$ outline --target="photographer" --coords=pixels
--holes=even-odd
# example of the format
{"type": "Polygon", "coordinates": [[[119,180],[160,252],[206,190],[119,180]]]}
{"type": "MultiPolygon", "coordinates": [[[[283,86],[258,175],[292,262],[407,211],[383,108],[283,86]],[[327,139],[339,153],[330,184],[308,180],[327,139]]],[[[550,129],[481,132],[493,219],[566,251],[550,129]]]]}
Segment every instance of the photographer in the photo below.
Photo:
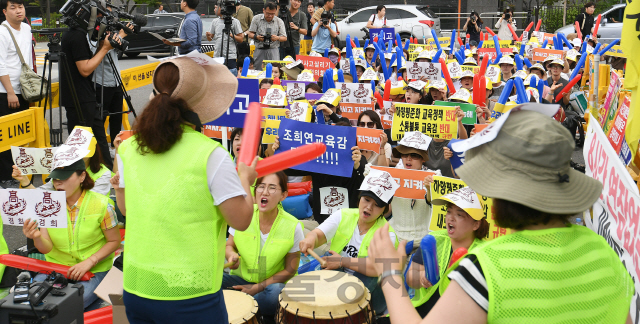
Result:
{"type": "MultiPolygon", "coordinates": [[[[60,84],[62,99],[62,105],[66,110],[67,124],[69,134],[76,125],[81,125],[91,127],[100,150],[103,156],[110,156],[103,119],[97,107],[96,94],[92,80],[92,74],[100,64],[109,51],[113,48],[111,41],[121,45],[121,37],[107,31],[105,40],[100,40],[94,56],[90,48],[86,30],[73,23],[69,30],[63,33],[61,44],[62,51],[65,55],[70,72],[70,79],[66,79],[65,73],[60,74],[60,84]],[[71,85],[75,88],[77,96],[79,107],[76,107],[72,96],[71,85]],[[77,108],[82,115],[78,115],[77,108]]],[[[107,167],[112,168],[112,164],[108,159],[104,159],[107,167]]],[[[103,16],[99,12],[98,17],[103,16]]]]}
{"type": "Polygon", "coordinates": [[[466,34],[470,36],[470,42],[474,40],[477,45],[480,41],[480,32],[483,27],[483,22],[479,15],[474,11],[472,11],[465,24],[462,30],[466,30],[466,34]]]}
{"type": "Polygon", "coordinates": [[[320,22],[316,22],[311,33],[313,40],[312,47],[312,51],[315,51],[319,53],[324,53],[325,49],[330,48],[332,38],[337,37],[336,29],[336,25],[331,22],[331,12],[326,11],[321,14],[321,18],[320,22]]]}
{"type": "Polygon", "coordinates": [[[513,16],[513,10],[510,8],[506,8],[504,12],[500,19],[499,19],[494,27],[499,29],[497,35],[501,40],[513,40],[513,36],[509,28],[509,25],[511,25],[515,32],[516,29],[516,22],[513,16]]]}
{"type": "Polygon", "coordinates": [[[264,5],[263,14],[259,14],[254,17],[251,23],[248,34],[249,38],[254,39],[256,47],[254,52],[255,68],[261,70],[262,68],[262,60],[279,60],[279,49],[280,42],[285,42],[287,39],[284,23],[277,15],[278,10],[276,3],[269,1],[264,5]]]}
{"type": "Polygon", "coordinates": [[[225,64],[233,75],[237,77],[237,43],[242,43],[244,35],[239,20],[230,16],[224,17],[222,10],[220,5],[215,5],[215,13],[220,18],[213,21],[209,32],[206,32],[206,36],[209,41],[214,40],[215,48],[214,57],[223,57],[227,58],[225,64]],[[230,31],[226,30],[225,19],[231,19],[230,31]],[[233,40],[230,39],[231,36],[233,40]]]}
{"type": "Polygon", "coordinates": [[[241,5],[241,0],[236,0],[236,10],[232,17],[238,19],[241,25],[242,30],[243,34],[243,41],[237,45],[237,51],[240,56],[249,56],[250,52],[250,48],[248,34],[248,30],[254,15],[252,10],[248,7],[241,5]]]}
{"type": "Polygon", "coordinates": [[[291,0],[291,3],[289,11],[290,16],[289,19],[289,25],[291,32],[291,38],[293,45],[293,52],[289,48],[289,42],[284,42],[280,49],[280,58],[282,59],[288,54],[293,57],[300,53],[300,35],[308,35],[307,17],[300,9],[302,2],[301,0],[291,0]]]}

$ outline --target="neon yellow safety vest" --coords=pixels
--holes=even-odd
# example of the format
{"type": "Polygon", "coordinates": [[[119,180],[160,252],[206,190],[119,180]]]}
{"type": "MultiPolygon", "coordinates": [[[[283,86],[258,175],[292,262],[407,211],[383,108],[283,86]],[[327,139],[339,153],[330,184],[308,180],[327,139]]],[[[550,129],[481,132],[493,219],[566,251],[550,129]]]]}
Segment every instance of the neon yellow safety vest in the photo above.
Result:
{"type": "Polygon", "coordinates": [[[123,162],[126,184],[125,197],[127,204],[127,255],[124,264],[124,289],[128,292],[144,298],[156,300],[184,300],[215,293],[220,290],[225,254],[225,234],[227,225],[210,193],[207,178],[207,161],[211,153],[221,145],[187,126],[183,126],[184,131],[180,139],[166,152],[159,154],[148,153],[144,155],[139,153],[135,138],[124,141],[118,150],[123,162]]]}
{"type": "Polygon", "coordinates": [[[107,172],[111,172],[110,171],[104,164],[101,164],[101,168],[97,173],[93,173],[89,167],[85,168],[87,173],[90,177],[94,181],[98,179],[102,176],[107,172]]]}
{"type": "MultiPolygon", "coordinates": [[[[0,255],[5,254],[9,254],[9,251],[8,246],[3,236],[1,234],[0,236],[0,255]]],[[[2,276],[6,267],[4,264],[0,264],[0,278],[2,278],[2,276]]],[[[0,232],[2,232],[3,228],[2,222],[0,222],[0,232]]]]}
{"type": "MultiPolygon", "coordinates": [[[[101,226],[107,211],[108,200],[106,196],[90,191],[85,191],[83,200],[75,220],[75,226],[72,226],[68,211],[67,214],[68,228],[49,228],[48,232],[53,244],[52,250],[45,255],[47,261],[64,265],[71,266],[75,265],[89,258],[106,244],[107,240],[102,231],[101,226]]],[[[91,272],[100,272],[109,271],[112,267],[114,253],[97,263],[91,270],[91,272]]]]}
{"type": "MultiPolygon", "coordinates": [[[[359,217],[359,208],[349,208],[347,209],[341,209],[341,221],[335,235],[331,240],[330,250],[340,254],[351,239],[357,225],[359,217]]],[[[358,253],[358,258],[364,258],[368,256],[368,248],[375,232],[386,224],[387,220],[383,217],[379,217],[368,231],[363,240],[358,253]]],[[[396,248],[398,245],[397,235],[394,244],[396,248]]],[[[396,233],[390,225],[389,230],[394,233],[396,233]]]]}
{"type": "MultiPolygon", "coordinates": [[[[414,307],[418,307],[426,303],[440,286],[445,279],[444,275],[447,270],[451,254],[451,240],[447,233],[447,230],[440,230],[434,231],[428,234],[433,235],[436,240],[436,246],[440,278],[440,280],[434,286],[427,288],[415,289],[415,295],[411,300],[414,307]]],[[[470,251],[485,242],[475,238],[469,249],[470,251]]]]}
{"type": "Polygon", "coordinates": [[[507,235],[486,243],[473,251],[481,266],[487,282],[489,306],[487,317],[487,323],[624,323],[627,317],[634,288],[631,278],[618,256],[611,248],[605,239],[586,227],[572,225],[566,227],[541,230],[526,230],[507,235]]]}
{"type": "Polygon", "coordinates": [[[260,247],[261,231],[260,233],[259,214],[257,205],[254,205],[254,213],[250,226],[244,231],[235,231],[234,238],[234,242],[241,257],[239,269],[231,270],[231,274],[240,276],[245,280],[254,283],[259,283],[271,277],[277,273],[285,269],[285,258],[294,244],[294,236],[296,228],[299,222],[296,218],[283,210],[282,207],[278,207],[278,213],[269,233],[268,237],[262,249],[260,247]]]}

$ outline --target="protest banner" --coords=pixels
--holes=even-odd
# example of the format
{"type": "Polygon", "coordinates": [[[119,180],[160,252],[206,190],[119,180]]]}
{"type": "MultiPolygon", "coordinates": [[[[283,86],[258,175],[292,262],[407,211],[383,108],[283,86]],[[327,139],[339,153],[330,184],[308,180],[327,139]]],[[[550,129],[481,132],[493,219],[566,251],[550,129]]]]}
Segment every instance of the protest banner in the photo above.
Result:
{"type": "MultiPolygon", "coordinates": [[[[617,57],[621,57],[625,58],[627,57],[624,53],[622,47],[619,45],[614,45],[614,46],[608,49],[604,54],[605,55],[617,57]]],[[[605,44],[601,46],[601,48],[605,48],[608,47],[608,44],[605,44]]]]}
{"type": "Polygon", "coordinates": [[[275,143],[275,137],[278,136],[278,131],[280,124],[280,120],[274,120],[270,119],[265,122],[264,130],[262,138],[262,144],[271,144],[275,143]]]}
{"type": "Polygon", "coordinates": [[[334,65],[328,58],[324,57],[313,57],[309,56],[297,55],[295,60],[302,60],[305,69],[312,71],[314,75],[314,78],[316,81],[323,76],[325,71],[328,69],[335,69],[334,65]]]}
{"type": "MultiPolygon", "coordinates": [[[[394,41],[395,41],[395,29],[392,27],[388,27],[386,28],[373,28],[369,29],[370,43],[374,43],[374,38],[378,38],[381,32],[383,33],[383,41],[386,45],[387,44],[389,40],[394,41]]],[[[359,43],[355,45],[359,46],[359,43]]]]}
{"type": "Polygon", "coordinates": [[[471,65],[461,65],[460,67],[463,72],[466,71],[470,71],[474,74],[476,74],[479,72],[480,68],[479,66],[471,65]]]}
{"type": "Polygon", "coordinates": [[[53,158],[51,169],[54,169],[71,165],[83,157],[87,156],[90,152],[90,147],[96,140],[91,132],[80,128],[75,128],[70,134],[64,144],[57,148],[53,158]]]}
{"type": "Polygon", "coordinates": [[[393,118],[392,129],[392,140],[397,141],[402,139],[405,132],[414,131],[419,131],[433,138],[448,139],[457,138],[458,126],[455,109],[454,107],[438,106],[413,104],[395,103],[396,110],[393,118]]]}
{"type": "Polygon", "coordinates": [[[478,133],[482,132],[486,127],[490,125],[491,124],[475,124],[475,132],[478,133]]]}
{"type": "Polygon", "coordinates": [[[208,125],[203,125],[203,134],[206,136],[210,138],[222,139],[223,130],[226,128],[227,137],[225,137],[229,140],[233,140],[230,137],[232,132],[233,132],[234,127],[215,126],[207,124],[208,125]]]}
{"type": "Polygon", "coordinates": [[[326,146],[326,152],[318,158],[302,164],[292,167],[292,169],[338,176],[345,177],[351,177],[354,165],[351,148],[356,145],[356,129],[352,127],[338,127],[301,122],[285,119],[281,121],[278,131],[280,139],[280,146],[276,152],[277,153],[296,148],[305,144],[317,142],[323,142],[326,146]]]}
{"type": "Polygon", "coordinates": [[[627,142],[626,141],[626,134],[623,138],[619,155],[620,160],[622,161],[623,165],[628,166],[631,161],[631,151],[629,146],[627,142]]]}
{"type": "Polygon", "coordinates": [[[545,40],[549,42],[548,43],[549,45],[553,45],[553,40],[556,35],[551,33],[546,33],[539,31],[538,32],[534,31],[533,34],[534,37],[536,37],[539,43],[539,44],[543,44],[545,40]]]}
{"type": "Polygon", "coordinates": [[[611,123],[610,130],[608,134],[606,134],[616,154],[620,154],[622,143],[627,125],[627,121],[631,104],[629,96],[625,96],[623,101],[620,107],[617,112],[615,117],[611,123]]]}
{"type": "Polygon", "coordinates": [[[3,224],[15,226],[23,226],[26,219],[30,219],[37,222],[40,228],[67,228],[67,219],[66,196],[65,191],[50,191],[22,189],[0,189],[0,203],[2,206],[2,216],[3,224]]]}
{"type": "Polygon", "coordinates": [[[340,108],[342,111],[342,116],[351,120],[356,121],[362,112],[368,110],[374,110],[374,104],[372,103],[367,104],[345,103],[340,103],[340,108]]]}
{"type": "Polygon", "coordinates": [[[428,62],[406,62],[407,78],[409,81],[414,79],[419,80],[423,77],[430,81],[437,81],[442,80],[441,69],[441,64],[439,63],[436,64],[428,62]]]}
{"type": "MultiPolygon", "coordinates": [[[[499,40],[499,44],[500,48],[509,48],[511,45],[511,41],[509,40],[499,40]]],[[[481,48],[487,48],[494,49],[495,52],[495,43],[491,41],[484,41],[481,48]]]]}
{"type": "MultiPolygon", "coordinates": [[[[434,180],[430,187],[430,191],[431,201],[439,198],[447,194],[467,186],[462,180],[439,176],[433,176],[434,180]]],[[[502,228],[497,225],[492,210],[493,204],[492,199],[484,196],[480,196],[482,200],[483,210],[485,218],[489,224],[489,230],[485,240],[491,240],[511,233],[511,229],[502,228]]],[[[429,229],[432,231],[446,229],[446,221],[445,217],[447,213],[446,205],[434,205],[432,208],[432,214],[429,229]]]]}
{"type": "Polygon", "coordinates": [[[384,131],[380,129],[367,128],[361,127],[357,127],[357,145],[360,150],[367,150],[372,151],[379,154],[382,149],[384,149],[380,147],[380,136],[384,131]]]}
{"type": "MultiPolygon", "coordinates": [[[[496,54],[495,48],[482,48],[477,50],[478,56],[481,57],[479,56],[489,55],[490,60],[495,60],[496,56],[497,58],[497,52],[496,54]]],[[[510,48],[500,48],[501,53],[512,53],[514,49],[510,48]]]]}
{"type": "Polygon", "coordinates": [[[282,108],[262,108],[262,110],[261,128],[265,128],[265,121],[268,120],[282,120],[287,118],[286,115],[288,109],[282,108]]]}
{"type": "Polygon", "coordinates": [[[434,172],[418,170],[399,169],[390,167],[371,166],[372,169],[375,169],[388,172],[400,186],[395,192],[394,197],[412,199],[424,199],[426,192],[424,186],[424,180],[427,176],[431,176],[435,174],[434,172]]]}
{"type": "Polygon", "coordinates": [[[50,174],[56,148],[38,148],[22,147],[10,146],[14,164],[21,170],[22,175],[39,174],[50,174]]]}
{"type": "Polygon", "coordinates": [[[457,102],[453,102],[439,101],[435,100],[433,104],[437,106],[441,106],[460,107],[465,114],[465,116],[462,120],[462,124],[467,125],[474,125],[477,123],[477,119],[476,106],[472,104],[463,103],[457,102]]]}
{"type": "Polygon", "coordinates": [[[250,102],[260,102],[259,93],[259,83],[258,79],[246,79],[240,78],[238,81],[238,90],[235,99],[227,111],[220,117],[213,121],[205,125],[236,127],[243,127],[245,117],[248,112],[248,107],[250,102]]]}
{"type": "MultiPolygon", "coordinates": [[[[617,73],[611,71],[611,80],[609,84],[605,98],[604,104],[602,108],[603,113],[601,114],[599,122],[602,127],[606,135],[608,128],[607,121],[614,119],[610,112],[613,108],[613,110],[617,110],[618,102],[618,96],[622,83],[617,73]]],[[[612,114],[615,115],[615,111],[612,114]]]]}
{"type": "Polygon", "coordinates": [[[542,62],[548,58],[548,57],[552,57],[555,59],[562,59],[563,54],[563,50],[558,50],[542,48],[534,48],[532,52],[532,61],[538,62],[542,62]]]}
{"type": "Polygon", "coordinates": [[[372,90],[369,84],[360,83],[356,83],[336,82],[336,88],[341,90],[341,99],[340,103],[342,108],[342,103],[351,104],[370,104],[372,96],[372,90]]]}
{"type": "Polygon", "coordinates": [[[604,238],[619,257],[634,281],[635,293],[631,303],[630,312],[632,319],[638,320],[640,309],[638,308],[640,287],[640,245],[638,245],[640,238],[640,196],[638,192],[638,188],[623,164],[618,157],[598,123],[590,122],[585,136],[586,140],[584,144],[585,174],[601,182],[603,186],[601,195],[593,206],[593,220],[589,214],[585,215],[586,225],[604,238]]]}

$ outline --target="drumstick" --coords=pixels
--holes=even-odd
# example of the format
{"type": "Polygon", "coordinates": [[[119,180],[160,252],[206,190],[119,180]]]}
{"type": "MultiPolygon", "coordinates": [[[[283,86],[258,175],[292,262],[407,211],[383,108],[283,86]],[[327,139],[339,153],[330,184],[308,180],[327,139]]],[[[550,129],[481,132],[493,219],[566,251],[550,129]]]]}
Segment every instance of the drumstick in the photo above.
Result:
{"type": "Polygon", "coordinates": [[[228,268],[232,266],[239,260],[240,256],[239,255],[238,260],[229,262],[224,264],[223,268],[228,268]]]}
{"type": "Polygon", "coordinates": [[[307,248],[307,253],[309,254],[320,263],[322,267],[325,267],[326,265],[326,261],[320,258],[313,250],[314,249],[309,248],[308,250],[307,248]]]}

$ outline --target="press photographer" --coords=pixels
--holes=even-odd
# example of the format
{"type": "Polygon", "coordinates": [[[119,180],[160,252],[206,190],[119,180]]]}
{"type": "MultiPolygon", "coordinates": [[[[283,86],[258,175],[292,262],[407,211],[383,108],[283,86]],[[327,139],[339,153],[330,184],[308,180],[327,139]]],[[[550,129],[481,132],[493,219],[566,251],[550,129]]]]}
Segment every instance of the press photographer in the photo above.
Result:
{"type": "Polygon", "coordinates": [[[277,17],[278,9],[276,3],[269,1],[264,5],[263,14],[259,14],[253,17],[249,31],[249,38],[254,39],[256,46],[254,53],[255,68],[261,70],[263,60],[279,60],[279,50],[280,42],[287,41],[285,26],[283,20],[277,17]]]}
{"type": "MultiPolygon", "coordinates": [[[[67,124],[69,134],[76,125],[90,126],[93,131],[102,155],[106,157],[110,156],[103,121],[103,117],[97,107],[96,93],[92,81],[92,75],[111,49],[116,48],[124,51],[129,44],[118,35],[124,29],[130,29],[118,20],[118,16],[113,14],[100,4],[90,0],[80,1],[69,0],[59,12],[63,15],[62,22],[70,27],[62,36],[61,47],[66,59],[70,74],[69,80],[64,72],[60,74],[60,83],[62,104],[66,110],[67,124]],[[91,51],[87,37],[98,44],[95,54],[91,51]]],[[[104,159],[108,167],[112,168],[111,161],[104,159]]],[[[134,29],[141,27],[134,24],[134,29]]],[[[134,19],[141,23],[142,19],[134,19]]]]}
{"type": "Polygon", "coordinates": [[[331,20],[331,14],[328,10],[321,13],[321,20],[315,23],[311,34],[313,38],[312,51],[320,53],[324,53],[325,49],[330,48],[331,46],[331,39],[337,36],[336,30],[336,26],[331,20]]]}
{"type": "Polygon", "coordinates": [[[473,41],[477,45],[480,41],[480,32],[483,27],[483,22],[478,13],[472,10],[470,15],[467,20],[463,28],[470,37],[469,40],[471,45],[473,41]]]}
{"type": "Polygon", "coordinates": [[[243,41],[243,34],[241,25],[238,19],[232,17],[236,9],[235,0],[227,0],[221,1],[215,6],[215,13],[221,19],[216,19],[211,26],[210,31],[206,32],[206,36],[209,41],[214,40],[215,44],[215,48],[214,57],[225,57],[225,64],[229,69],[231,73],[237,76],[237,45],[243,41]]]}

